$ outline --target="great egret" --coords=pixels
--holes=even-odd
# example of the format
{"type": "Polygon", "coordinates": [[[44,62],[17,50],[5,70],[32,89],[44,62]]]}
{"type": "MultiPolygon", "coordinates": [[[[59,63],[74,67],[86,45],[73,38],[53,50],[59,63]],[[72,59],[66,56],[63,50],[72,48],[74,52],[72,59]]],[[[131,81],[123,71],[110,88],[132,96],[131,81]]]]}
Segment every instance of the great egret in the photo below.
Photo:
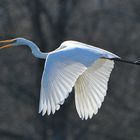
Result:
{"type": "Polygon", "coordinates": [[[25,45],[31,48],[33,55],[38,58],[45,59],[45,63],[44,70],[41,82],[41,88],[39,108],[39,113],[42,113],[43,116],[47,111],[47,115],[54,114],[56,110],[59,110],[60,106],[64,103],[65,99],[66,99],[74,86],[75,90],[75,98],[76,108],[80,118],[85,119],[92,118],[93,114],[97,113],[99,108],[100,108],[106,94],[108,81],[112,70],[114,66],[114,60],[129,63],[136,64],[140,65],[139,61],[135,62],[123,60],[118,56],[112,53],[102,49],[89,45],[75,41],[66,41],[61,44],[59,48],[54,51],[48,53],[44,53],[40,51],[36,44],[26,39],[22,38],[16,38],[11,40],[0,41],[0,49],[14,46],[25,45]]]}

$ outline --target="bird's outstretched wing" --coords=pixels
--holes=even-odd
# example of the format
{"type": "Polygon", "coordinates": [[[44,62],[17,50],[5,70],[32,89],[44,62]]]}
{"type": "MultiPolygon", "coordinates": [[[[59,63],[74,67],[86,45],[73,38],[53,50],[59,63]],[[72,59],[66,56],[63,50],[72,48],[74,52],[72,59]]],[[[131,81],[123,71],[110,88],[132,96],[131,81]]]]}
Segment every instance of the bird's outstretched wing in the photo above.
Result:
{"type": "Polygon", "coordinates": [[[95,114],[98,112],[98,108],[100,108],[106,94],[108,81],[110,76],[110,74],[114,66],[114,62],[112,60],[104,59],[99,59],[91,66],[80,76],[76,82],[75,87],[75,96],[76,108],[79,115],[81,119],[86,119],[90,118],[95,114]]]}
{"type": "Polygon", "coordinates": [[[86,68],[83,64],[76,62],[69,60],[71,59],[58,58],[57,59],[55,55],[50,55],[46,60],[46,61],[42,78],[41,85],[41,91],[39,108],[39,112],[42,112],[42,116],[43,115],[47,112],[48,116],[51,113],[55,113],[55,111],[59,109],[61,104],[63,104],[65,99],[67,98],[69,94],[72,90],[73,86],[74,86],[77,79],[86,69],[86,68]]]}

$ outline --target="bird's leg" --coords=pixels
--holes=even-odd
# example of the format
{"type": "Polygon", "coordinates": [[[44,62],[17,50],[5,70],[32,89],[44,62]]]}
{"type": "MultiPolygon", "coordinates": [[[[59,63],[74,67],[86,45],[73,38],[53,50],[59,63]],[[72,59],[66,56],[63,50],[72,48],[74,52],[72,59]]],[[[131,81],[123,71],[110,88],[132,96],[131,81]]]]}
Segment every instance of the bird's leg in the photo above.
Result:
{"type": "Polygon", "coordinates": [[[127,63],[131,64],[140,65],[140,60],[134,61],[125,60],[120,58],[112,58],[109,60],[114,60],[115,61],[127,63]]]}
{"type": "Polygon", "coordinates": [[[135,63],[140,63],[140,60],[136,60],[138,61],[135,61],[135,63]]]}

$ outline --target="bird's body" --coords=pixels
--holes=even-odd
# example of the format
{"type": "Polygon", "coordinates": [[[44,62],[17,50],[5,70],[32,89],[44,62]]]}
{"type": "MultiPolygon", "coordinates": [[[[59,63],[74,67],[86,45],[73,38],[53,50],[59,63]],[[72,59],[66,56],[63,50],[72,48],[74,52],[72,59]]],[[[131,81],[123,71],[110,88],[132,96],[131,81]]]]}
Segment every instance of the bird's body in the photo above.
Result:
{"type": "Polygon", "coordinates": [[[119,58],[118,56],[102,49],[101,49],[75,41],[67,41],[62,43],[60,47],[54,51],[49,53],[46,59],[44,70],[42,78],[41,89],[40,103],[39,112],[43,111],[42,112],[43,116],[47,112],[48,116],[51,113],[55,113],[55,111],[59,109],[61,104],[63,104],[65,99],[67,98],[73,87],[75,87],[75,97],[76,107],[80,118],[84,119],[91,118],[93,114],[97,113],[99,107],[100,107],[106,93],[107,87],[107,83],[112,69],[114,64],[112,60],[107,60],[113,58],[119,58]],[[100,73],[99,69],[102,69],[102,72],[100,73]],[[95,75],[97,71],[98,76],[95,75]]]}
{"type": "Polygon", "coordinates": [[[92,116],[98,112],[98,108],[100,108],[106,94],[108,81],[112,70],[114,66],[114,62],[113,59],[121,59],[117,55],[102,49],[82,43],[75,41],[66,41],[61,44],[56,50],[49,53],[44,53],[40,51],[36,44],[28,40],[21,38],[16,38],[16,39],[5,41],[0,41],[0,43],[11,43],[0,48],[22,45],[26,45],[31,48],[32,52],[34,56],[45,60],[45,64],[41,82],[41,88],[39,108],[39,114],[41,111],[43,116],[47,112],[48,116],[52,113],[54,114],[57,109],[58,111],[60,107],[64,102],[66,98],[67,98],[73,87],[75,88],[75,98],[76,108],[79,115],[81,119],[85,119],[92,118],[92,116]]]}
{"type": "MultiPolygon", "coordinates": [[[[96,60],[99,58],[115,58],[113,57],[119,58],[118,56],[112,53],[102,49],[89,45],[79,42],[75,41],[66,41],[62,43],[59,48],[54,51],[48,54],[50,55],[54,55],[54,57],[58,57],[60,57],[58,58],[64,57],[64,60],[66,56],[67,58],[68,59],[72,61],[76,61],[83,64],[88,67],[89,66],[96,60]]],[[[56,62],[57,58],[55,60],[56,62]]]]}

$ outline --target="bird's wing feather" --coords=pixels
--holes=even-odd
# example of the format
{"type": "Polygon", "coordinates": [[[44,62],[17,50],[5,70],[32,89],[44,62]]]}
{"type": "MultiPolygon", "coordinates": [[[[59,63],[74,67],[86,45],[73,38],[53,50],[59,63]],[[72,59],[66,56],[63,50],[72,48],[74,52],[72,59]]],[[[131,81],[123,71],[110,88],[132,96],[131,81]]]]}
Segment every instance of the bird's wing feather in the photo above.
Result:
{"type": "Polygon", "coordinates": [[[41,85],[41,91],[39,108],[39,112],[42,112],[42,116],[43,115],[47,112],[48,116],[51,113],[55,113],[55,111],[59,109],[61,104],[63,104],[65,99],[67,98],[69,94],[72,90],[73,86],[74,86],[77,79],[86,69],[86,68],[83,64],[76,62],[72,61],[69,59],[59,58],[54,55],[51,55],[50,57],[49,55],[46,61],[42,78],[41,85]]]}
{"type": "Polygon", "coordinates": [[[91,118],[92,116],[98,112],[98,108],[100,108],[106,94],[107,89],[107,85],[110,75],[111,72],[114,66],[114,61],[106,59],[98,59],[95,63],[86,70],[77,80],[75,86],[75,96],[76,108],[80,118],[85,119],[91,118]]]}

